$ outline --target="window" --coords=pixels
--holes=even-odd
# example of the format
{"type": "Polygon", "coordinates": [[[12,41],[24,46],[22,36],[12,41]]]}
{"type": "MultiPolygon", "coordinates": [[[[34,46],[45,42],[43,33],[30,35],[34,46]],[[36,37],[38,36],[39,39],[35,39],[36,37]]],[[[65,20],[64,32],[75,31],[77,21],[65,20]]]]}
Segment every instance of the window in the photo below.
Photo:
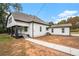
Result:
{"type": "Polygon", "coordinates": [[[42,31],[42,27],[40,25],[40,33],[42,31]]]}
{"type": "Polygon", "coordinates": [[[47,32],[49,28],[47,26],[46,28],[47,32]]]}
{"type": "Polygon", "coordinates": [[[62,28],[62,33],[64,33],[64,28],[62,28]]]}
{"type": "Polygon", "coordinates": [[[52,31],[53,33],[53,29],[52,27],[52,31]]]}
{"type": "Polygon", "coordinates": [[[22,27],[18,26],[18,30],[21,32],[22,31],[22,27]]]}
{"type": "Polygon", "coordinates": [[[26,31],[28,31],[28,27],[24,27],[24,31],[28,32],[26,31]]]}

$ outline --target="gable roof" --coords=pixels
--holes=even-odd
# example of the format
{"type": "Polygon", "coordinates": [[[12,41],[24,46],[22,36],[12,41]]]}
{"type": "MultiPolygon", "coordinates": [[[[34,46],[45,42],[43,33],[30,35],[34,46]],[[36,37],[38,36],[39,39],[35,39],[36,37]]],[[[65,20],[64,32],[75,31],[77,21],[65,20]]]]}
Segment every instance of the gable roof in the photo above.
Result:
{"type": "Polygon", "coordinates": [[[12,14],[15,20],[27,22],[33,22],[31,21],[44,24],[48,24],[36,16],[26,14],[18,12],[15,13],[14,11],[12,14]]]}

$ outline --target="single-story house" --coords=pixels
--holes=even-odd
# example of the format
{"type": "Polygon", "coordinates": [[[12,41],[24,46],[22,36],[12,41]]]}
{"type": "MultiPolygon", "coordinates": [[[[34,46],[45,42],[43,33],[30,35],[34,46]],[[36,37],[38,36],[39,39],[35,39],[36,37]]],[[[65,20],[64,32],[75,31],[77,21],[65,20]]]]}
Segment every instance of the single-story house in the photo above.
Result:
{"type": "Polygon", "coordinates": [[[63,35],[70,35],[70,28],[71,24],[55,25],[52,25],[49,29],[49,24],[46,22],[35,16],[22,13],[18,12],[13,12],[15,13],[10,13],[7,19],[7,29],[10,35],[11,34],[13,36],[18,37],[23,35],[24,34],[30,37],[36,37],[45,35],[47,35],[45,34],[49,32],[50,34],[63,35]]]}
{"type": "Polygon", "coordinates": [[[50,29],[49,30],[50,33],[54,35],[70,35],[70,27],[73,25],[69,24],[61,24],[57,25],[52,25],[50,29]]]}

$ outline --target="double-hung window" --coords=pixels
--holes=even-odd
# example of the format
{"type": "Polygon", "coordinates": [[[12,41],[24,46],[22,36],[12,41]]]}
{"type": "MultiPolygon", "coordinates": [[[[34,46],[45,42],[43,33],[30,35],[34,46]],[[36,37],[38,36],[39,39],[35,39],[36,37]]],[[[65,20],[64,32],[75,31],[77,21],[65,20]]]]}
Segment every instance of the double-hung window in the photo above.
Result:
{"type": "Polygon", "coordinates": [[[63,27],[62,29],[62,33],[66,32],[65,31],[63,27]]]}

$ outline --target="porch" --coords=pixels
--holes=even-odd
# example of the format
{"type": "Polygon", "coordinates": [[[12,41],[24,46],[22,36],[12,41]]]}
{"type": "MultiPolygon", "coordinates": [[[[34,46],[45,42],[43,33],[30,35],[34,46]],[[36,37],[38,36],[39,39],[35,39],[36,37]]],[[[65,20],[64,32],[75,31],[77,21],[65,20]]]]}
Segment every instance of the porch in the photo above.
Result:
{"type": "Polygon", "coordinates": [[[25,35],[29,36],[29,29],[28,31],[29,27],[27,26],[11,26],[13,27],[9,27],[7,30],[10,35],[15,37],[18,38],[23,36],[23,34],[27,34],[25,35]]]}

